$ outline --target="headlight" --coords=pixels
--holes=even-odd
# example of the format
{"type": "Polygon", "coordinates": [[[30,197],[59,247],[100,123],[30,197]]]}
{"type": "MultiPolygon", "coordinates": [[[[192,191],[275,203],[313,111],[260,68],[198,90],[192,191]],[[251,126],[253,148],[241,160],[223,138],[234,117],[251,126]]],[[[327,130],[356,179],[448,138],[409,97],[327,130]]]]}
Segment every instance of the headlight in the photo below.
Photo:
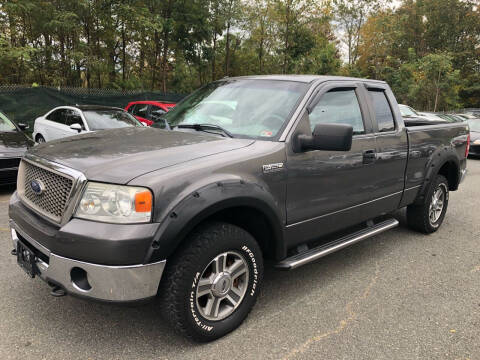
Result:
{"type": "Polygon", "coordinates": [[[127,186],[89,182],[78,205],[74,217],[104,222],[117,223],[142,223],[149,222],[151,218],[152,208],[152,194],[150,190],[141,187],[127,186]]]}
{"type": "Polygon", "coordinates": [[[480,139],[478,139],[474,141],[473,144],[476,145],[480,145],[480,139]]]}

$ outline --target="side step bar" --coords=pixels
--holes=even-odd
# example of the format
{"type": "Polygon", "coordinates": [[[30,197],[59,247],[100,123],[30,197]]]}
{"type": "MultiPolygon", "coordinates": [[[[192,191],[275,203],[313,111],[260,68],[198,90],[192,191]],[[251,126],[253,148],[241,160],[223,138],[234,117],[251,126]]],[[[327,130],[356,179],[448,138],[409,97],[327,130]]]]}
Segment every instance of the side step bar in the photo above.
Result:
{"type": "Polygon", "coordinates": [[[285,270],[291,270],[311,262],[347,247],[361,241],[378,234],[398,226],[399,222],[395,219],[392,218],[371,226],[328,243],[308,250],[299,254],[294,255],[276,264],[274,267],[285,270]]]}

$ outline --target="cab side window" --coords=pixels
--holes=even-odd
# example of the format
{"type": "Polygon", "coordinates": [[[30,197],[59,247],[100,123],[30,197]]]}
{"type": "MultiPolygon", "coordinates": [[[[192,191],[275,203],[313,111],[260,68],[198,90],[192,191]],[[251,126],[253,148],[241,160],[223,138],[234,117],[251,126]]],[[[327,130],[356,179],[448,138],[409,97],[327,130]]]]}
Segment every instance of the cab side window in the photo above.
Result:
{"type": "Polygon", "coordinates": [[[146,104],[137,104],[133,106],[135,107],[132,112],[133,115],[145,118],[147,117],[148,109],[148,105],[146,104]]]}
{"type": "Polygon", "coordinates": [[[378,131],[382,132],[395,131],[395,124],[392,112],[388,100],[384,91],[382,90],[368,90],[374,108],[376,121],[378,125],[378,131]]]}
{"type": "Polygon", "coordinates": [[[155,122],[160,120],[162,116],[166,113],[166,111],[159,107],[152,105],[150,114],[151,120],[155,122]]]}
{"type": "Polygon", "coordinates": [[[359,103],[354,89],[336,89],[325,93],[309,115],[310,123],[312,132],[317,124],[330,123],[352,125],[354,135],[365,134],[365,128],[359,103]]]}
{"type": "Polygon", "coordinates": [[[65,119],[64,114],[66,110],[64,109],[58,109],[49,114],[46,118],[48,120],[58,123],[64,124],[65,119]]]}
{"type": "Polygon", "coordinates": [[[80,115],[77,111],[68,109],[65,113],[65,125],[70,126],[73,124],[77,124],[81,125],[82,129],[85,130],[82,119],[80,115]]]}

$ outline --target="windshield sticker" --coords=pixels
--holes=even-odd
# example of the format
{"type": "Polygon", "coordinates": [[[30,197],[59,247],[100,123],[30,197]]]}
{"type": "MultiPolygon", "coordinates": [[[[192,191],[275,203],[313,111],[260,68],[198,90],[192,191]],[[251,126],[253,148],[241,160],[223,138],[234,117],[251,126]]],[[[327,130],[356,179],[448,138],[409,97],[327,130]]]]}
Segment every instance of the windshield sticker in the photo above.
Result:
{"type": "Polygon", "coordinates": [[[264,130],[262,132],[261,130],[260,136],[265,137],[272,137],[273,134],[272,131],[264,130]]]}

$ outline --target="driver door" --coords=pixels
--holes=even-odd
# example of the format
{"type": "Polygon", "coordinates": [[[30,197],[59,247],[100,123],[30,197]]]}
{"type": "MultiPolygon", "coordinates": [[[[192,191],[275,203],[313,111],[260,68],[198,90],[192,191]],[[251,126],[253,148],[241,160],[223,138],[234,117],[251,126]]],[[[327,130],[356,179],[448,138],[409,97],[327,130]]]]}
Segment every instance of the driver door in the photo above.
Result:
{"type": "Polygon", "coordinates": [[[330,84],[322,87],[310,105],[310,111],[304,114],[295,131],[304,134],[311,134],[316,124],[323,123],[347,124],[352,126],[354,131],[351,151],[325,151],[321,150],[294,152],[292,146],[288,146],[287,157],[288,178],[287,183],[287,238],[290,246],[306,242],[324,235],[369,219],[372,212],[369,202],[378,175],[375,171],[376,155],[376,143],[369,111],[364,101],[365,91],[363,84],[344,82],[340,84],[330,84]]]}

